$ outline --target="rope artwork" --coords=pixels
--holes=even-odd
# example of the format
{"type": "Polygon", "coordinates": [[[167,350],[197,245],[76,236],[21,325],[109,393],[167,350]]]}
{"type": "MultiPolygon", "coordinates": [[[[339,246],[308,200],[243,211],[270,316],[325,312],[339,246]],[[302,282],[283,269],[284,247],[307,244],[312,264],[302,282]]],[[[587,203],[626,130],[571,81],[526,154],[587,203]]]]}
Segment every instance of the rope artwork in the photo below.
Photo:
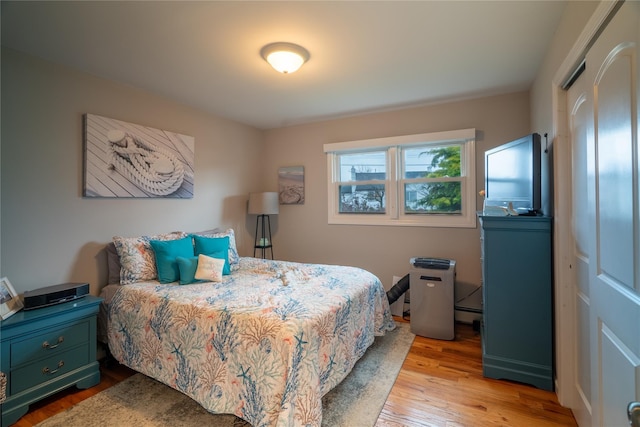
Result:
{"type": "Polygon", "coordinates": [[[111,162],[109,167],[120,172],[125,177],[141,189],[151,194],[159,196],[165,196],[173,193],[182,185],[184,178],[184,166],[173,154],[150,143],[143,141],[134,135],[115,129],[108,132],[107,137],[109,145],[108,149],[111,162]]]}

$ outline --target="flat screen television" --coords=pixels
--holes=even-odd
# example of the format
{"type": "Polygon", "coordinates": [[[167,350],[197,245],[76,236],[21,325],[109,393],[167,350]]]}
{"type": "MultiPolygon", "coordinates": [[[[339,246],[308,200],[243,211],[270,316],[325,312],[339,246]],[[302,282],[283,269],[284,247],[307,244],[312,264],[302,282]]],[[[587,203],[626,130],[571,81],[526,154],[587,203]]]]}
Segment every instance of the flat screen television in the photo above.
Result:
{"type": "Polygon", "coordinates": [[[541,213],[541,161],[540,134],[534,133],[485,151],[485,192],[486,204],[490,206],[507,206],[510,202],[518,214],[536,215],[541,213]]]}

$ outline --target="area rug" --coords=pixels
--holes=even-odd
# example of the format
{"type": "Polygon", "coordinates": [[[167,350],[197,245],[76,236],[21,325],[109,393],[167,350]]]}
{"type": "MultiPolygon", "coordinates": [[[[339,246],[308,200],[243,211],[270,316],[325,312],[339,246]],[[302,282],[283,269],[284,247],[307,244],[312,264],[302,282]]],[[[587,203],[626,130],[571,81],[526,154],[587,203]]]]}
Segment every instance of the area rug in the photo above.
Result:
{"type": "MultiPolygon", "coordinates": [[[[250,424],[232,415],[215,415],[208,412],[192,399],[167,386],[141,374],[136,374],[120,383],[109,388],[38,424],[37,427],[75,427],[120,426],[151,427],[209,426],[222,427],[250,427],[250,424]]],[[[369,427],[374,426],[415,337],[410,331],[409,323],[397,323],[397,328],[382,337],[377,337],[372,345],[344,381],[323,397],[323,426],[330,427],[348,426],[353,427],[369,427]]]]}

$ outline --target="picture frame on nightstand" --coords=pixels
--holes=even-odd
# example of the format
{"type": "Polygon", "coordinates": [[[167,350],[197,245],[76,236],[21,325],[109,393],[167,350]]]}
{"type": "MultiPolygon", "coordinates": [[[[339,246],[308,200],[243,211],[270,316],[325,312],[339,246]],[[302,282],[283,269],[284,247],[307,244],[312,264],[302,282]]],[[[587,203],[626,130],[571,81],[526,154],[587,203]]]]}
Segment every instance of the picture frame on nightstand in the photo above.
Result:
{"type": "Polygon", "coordinates": [[[6,276],[0,279],[0,317],[3,321],[23,308],[23,303],[6,276]]]}

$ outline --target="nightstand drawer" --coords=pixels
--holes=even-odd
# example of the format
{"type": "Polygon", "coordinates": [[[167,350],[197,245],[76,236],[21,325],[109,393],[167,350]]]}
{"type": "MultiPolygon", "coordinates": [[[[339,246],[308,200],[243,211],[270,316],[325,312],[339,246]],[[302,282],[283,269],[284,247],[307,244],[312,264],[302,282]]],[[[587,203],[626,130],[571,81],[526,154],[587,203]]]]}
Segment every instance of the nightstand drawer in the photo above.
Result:
{"type": "Polygon", "coordinates": [[[15,367],[41,358],[59,354],[71,348],[89,341],[90,333],[90,325],[89,320],[64,327],[50,329],[39,334],[30,337],[22,341],[13,342],[11,345],[11,367],[15,367]]]}
{"type": "Polygon", "coordinates": [[[89,356],[88,344],[61,352],[44,359],[14,370],[11,373],[11,395],[15,394],[32,387],[57,378],[66,374],[89,363],[89,356]]]}

